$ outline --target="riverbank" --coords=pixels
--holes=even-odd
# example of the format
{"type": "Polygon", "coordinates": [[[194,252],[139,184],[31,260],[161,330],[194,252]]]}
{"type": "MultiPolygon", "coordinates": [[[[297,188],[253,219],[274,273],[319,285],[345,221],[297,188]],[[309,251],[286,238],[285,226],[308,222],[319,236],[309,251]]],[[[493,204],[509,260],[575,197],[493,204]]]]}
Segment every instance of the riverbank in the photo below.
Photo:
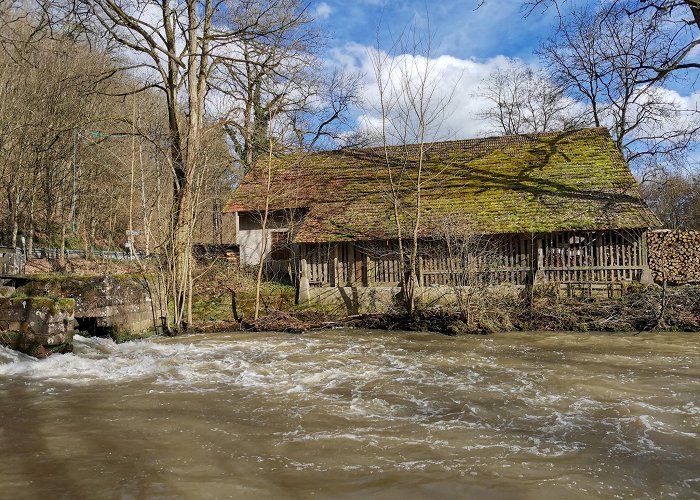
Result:
{"type": "MultiPolygon", "coordinates": [[[[631,284],[624,287],[622,296],[615,298],[561,296],[558,287],[543,285],[531,289],[493,288],[470,294],[460,307],[423,303],[412,316],[398,308],[381,313],[341,316],[334,309],[305,305],[295,305],[295,289],[291,286],[264,282],[261,291],[261,316],[256,320],[252,320],[255,301],[255,280],[243,270],[226,262],[212,262],[195,283],[193,302],[193,321],[188,331],[195,333],[231,331],[278,331],[298,333],[323,329],[344,327],[360,329],[422,331],[449,335],[486,334],[502,331],[586,331],[591,332],[700,331],[700,286],[679,286],[664,288],[654,285],[646,286],[631,284]]],[[[158,315],[152,312],[150,296],[145,289],[137,293],[144,283],[143,274],[133,273],[114,274],[111,278],[92,276],[87,272],[82,277],[79,273],[57,274],[34,274],[31,283],[16,291],[21,295],[76,296],[76,332],[99,336],[110,336],[118,343],[137,339],[158,332],[158,315]],[[143,316],[139,328],[124,328],[121,321],[136,312],[143,316]],[[127,281],[134,290],[126,293],[123,289],[127,281]]],[[[116,266],[111,272],[133,270],[116,266]]],[[[5,341],[4,345],[18,344],[5,341]]],[[[1,324],[0,330],[9,330],[1,324]]]]}
{"type": "Polygon", "coordinates": [[[211,320],[201,322],[192,329],[197,332],[232,331],[272,331],[301,332],[336,327],[346,327],[388,330],[429,331],[448,335],[485,334],[501,331],[560,331],[621,332],[662,330],[696,332],[700,331],[700,286],[684,286],[665,289],[655,286],[635,286],[619,299],[609,299],[582,297],[560,297],[549,289],[540,289],[530,296],[524,294],[512,294],[486,293],[474,298],[468,310],[433,306],[421,308],[413,315],[397,310],[381,314],[370,314],[336,317],[309,308],[293,310],[270,309],[267,314],[256,321],[211,320]]]}

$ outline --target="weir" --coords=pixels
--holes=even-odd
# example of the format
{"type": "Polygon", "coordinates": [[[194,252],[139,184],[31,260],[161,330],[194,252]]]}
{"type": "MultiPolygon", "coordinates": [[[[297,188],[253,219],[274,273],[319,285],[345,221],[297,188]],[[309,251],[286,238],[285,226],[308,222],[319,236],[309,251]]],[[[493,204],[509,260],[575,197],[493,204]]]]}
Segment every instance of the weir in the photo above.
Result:
{"type": "Polygon", "coordinates": [[[58,275],[26,276],[0,276],[0,344],[37,357],[45,357],[55,352],[71,352],[73,333],[78,332],[92,336],[110,337],[117,342],[140,337],[155,328],[155,312],[146,281],[132,276],[109,276],[87,277],[58,275]]]}

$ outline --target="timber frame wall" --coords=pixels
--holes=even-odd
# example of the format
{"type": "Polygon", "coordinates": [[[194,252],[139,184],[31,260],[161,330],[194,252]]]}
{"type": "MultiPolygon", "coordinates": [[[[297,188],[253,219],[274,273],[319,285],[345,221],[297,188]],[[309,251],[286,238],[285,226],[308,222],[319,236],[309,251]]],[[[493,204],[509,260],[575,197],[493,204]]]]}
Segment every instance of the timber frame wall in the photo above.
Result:
{"type": "MultiPolygon", "coordinates": [[[[479,237],[477,241],[451,241],[421,240],[416,272],[420,286],[465,285],[476,283],[523,285],[536,282],[569,284],[576,283],[603,283],[640,280],[642,273],[648,266],[646,231],[642,229],[598,231],[570,231],[542,234],[517,234],[479,237]]],[[[397,241],[357,242],[314,244],[300,244],[298,269],[308,278],[310,286],[397,286],[400,281],[399,253],[397,241]]]]}

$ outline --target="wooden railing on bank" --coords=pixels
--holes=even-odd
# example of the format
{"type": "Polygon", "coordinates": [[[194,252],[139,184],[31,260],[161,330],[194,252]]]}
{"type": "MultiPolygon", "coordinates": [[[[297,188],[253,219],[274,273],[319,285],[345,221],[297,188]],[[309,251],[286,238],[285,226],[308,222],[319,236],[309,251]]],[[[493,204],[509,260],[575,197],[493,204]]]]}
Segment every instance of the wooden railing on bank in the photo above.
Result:
{"type": "MultiPolygon", "coordinates": [[[[645,232],[639,230],[624,231],[572,231],[538,235],[501,235],[481,238],[477,241],[421,241],[416,262],[416,274],[420,286],[487,284],[502,284],[523,285],[537,281],[556,283],[612,282],[638,280],[647,263],[645,232]]],[[[402,271],[398,242],[394,241],[338,243],[300,245],[301,269],[305,269],[311,286],[398,286],[402,271]]],[[[402,270],[405,274],[411,266],[407,258],[402,270]]],[[[407,241],[404,253],[409,254],[407,241]]]]}

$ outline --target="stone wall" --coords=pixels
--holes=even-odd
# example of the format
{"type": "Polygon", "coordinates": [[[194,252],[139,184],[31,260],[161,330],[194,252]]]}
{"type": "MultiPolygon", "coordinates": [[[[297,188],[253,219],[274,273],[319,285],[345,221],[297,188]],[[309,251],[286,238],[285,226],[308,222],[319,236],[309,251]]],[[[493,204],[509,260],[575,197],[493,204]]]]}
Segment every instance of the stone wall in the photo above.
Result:
{"type": "Polygon", "coordinates": [[[108,335],[117,340],[131,336],[137,336],[155,328],[160,316],[160,312],[154,312],[153,304],[145,281],[136,277],[128,276],[104,276],[90,277],[68,276],[48,276],[43,278],[35,277],[20,289],[28,294],[35,295],[43,294],[75,298],[75,317],[78,329],[92,335],[108,335]]]}
{"type": "Polygon", "coordinates": [[[14,297],[10,298],[0,298],[0,344],[39,358],[45,357],[54,352],[68,352],[72,350],[72,343],[74,324],[74,313],[75,303],[73,299],[41,297],[14,297]]]}
{"type": "Polygon", "coordinates": [[[700,231],[686,230],[658,230],[648,232],[649,266],[654,276],[655,282],[660,283],[666,282],[671,285],[676,285],[700,283],[700,231]]]}
{"type": "MultiPolygon", "coordinates": [[[[402,304],[401,291],[400,287],[309,287],[304,295],[300,295],[299,305],[307,305],[322,309],[331,315],[336,316],[359,314],[385,313],[394,310],[400,309],[402,304]]],[[[421,287],[417,292],[416,297],[417,304],[423,307],[454,305],[457,301],[457,288],[448,286],[421,287]]],[[[488,292],[497,292],[503,296],[511,294],[516,296],[522,292],[523,286],[513,285],[498,285],[489,287],[488,292]]],[[[475,293],[483,294],[485,290],[479,290],[475,293]]]]}
{"type": "Polygon", "coordinates": [[[4,247],[0,247],[0,275],[15,275],[22,274],[25,268],[26,260],[20,249],[4,247]]]}
{"type": "Polygon", "coordinates": [[[74,317],[77,323],[76,328],[87,335],[109,336],[118,341],[126,340],[148,334],[154,330],[161,314],[154,305],[145,280],[135,276],[101,276],[85,277],[73,275],[36,275],[23,278],[15,293],[26,296],[47,298],[52,297],[67,297],[75,300],[74,317]]]}

